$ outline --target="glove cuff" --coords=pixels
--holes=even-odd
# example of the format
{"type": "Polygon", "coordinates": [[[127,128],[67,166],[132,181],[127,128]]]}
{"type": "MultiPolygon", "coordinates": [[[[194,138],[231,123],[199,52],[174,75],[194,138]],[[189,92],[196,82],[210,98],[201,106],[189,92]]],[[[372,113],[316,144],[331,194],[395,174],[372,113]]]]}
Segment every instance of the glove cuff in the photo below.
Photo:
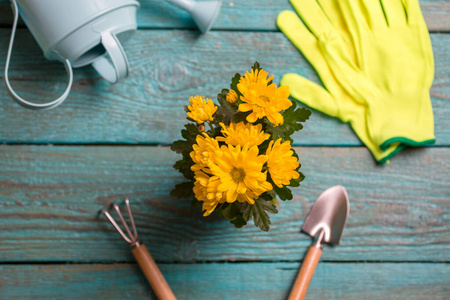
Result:
{"type": "Polygon", "coordinates": [[[415,147],[431,144],[435,142],[434,127],[434,121],[430,97],[429,90],[417,90],[415,91],[405,91],[386,94],[379,99],[375,99],[371,101],[367,112],[367,118],[369,133],[376,144],[378,144],[381,150],[386,150],[392,143],[400,143],[403,145],[415,147]]]}

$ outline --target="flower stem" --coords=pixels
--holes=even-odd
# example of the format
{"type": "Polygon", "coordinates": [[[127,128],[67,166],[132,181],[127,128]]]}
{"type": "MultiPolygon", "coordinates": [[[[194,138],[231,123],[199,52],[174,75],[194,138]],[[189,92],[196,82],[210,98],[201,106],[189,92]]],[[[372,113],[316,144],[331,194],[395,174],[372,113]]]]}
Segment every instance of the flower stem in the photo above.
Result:
{"type": "Polygon", "coordinates": [[[208,124],[211,130],[212,133],[214,131],[213,126],[211,122],[212,121],[207,121],[208,124]]]}

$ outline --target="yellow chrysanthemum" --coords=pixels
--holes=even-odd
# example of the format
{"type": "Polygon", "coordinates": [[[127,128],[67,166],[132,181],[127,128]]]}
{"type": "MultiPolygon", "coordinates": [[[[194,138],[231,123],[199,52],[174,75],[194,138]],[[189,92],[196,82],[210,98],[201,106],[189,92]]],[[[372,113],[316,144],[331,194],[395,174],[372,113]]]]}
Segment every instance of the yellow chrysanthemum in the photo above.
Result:
{"type": "Polygon", "coordinates": [[[223,193],[215,192],[214,188],[212,189],[208,187],[210,180],[210,176],[205,173],[201,171],[196,171],[194,176],[195,180],[193,189],[196,199],[203,202],[202,207],[204,213],[204,217],[210,215],[214,210],[218,204],[225,201],[223,198],[223,193]]]}
{"type": "Polygon", "coordinates": [[[257,145],[249,148],[247,143],[243,148],[239,145],[235,147],[231,145],[223,146],[215,152],[216,158],[214,163],[210,163],[209,167],[213,175],[208,184],[208,189],[217,193],[223,193],[225,200],[230,203],[237,201],[242,202],[247,202],[253,205],[256,198],[263,193],[272,189],[272,185],[267,180],[267,174],[262,172],[262,168],[268,157],[264,155],[258,155],[259,151],[257,145]]]}
{"type": "Polygon", "coordinates": [[[268,73],[268,72],[261,69],[260,70],[256,70],[252,68],[250,74],[247,70],[246,73],[242,78],[241,76],[239,83],[244,85],[250,88],[255,85],[259,85],[259,84],[267,86],[268,83],[273,80],[274,77],[272,76],[268,78],[267,79],[268,73]]]}
{"type": "Polygon", "coordinates": [[[273,181],[278,187],[282,187],[289,184],[291,179],[295,179],[299,178],[300,174],[296,170],[299,165],[297,158],[293,156],[293,151],[291,148],[290,141],[286,141],[283,143],[281,143],[281,138],[275,142],[272,140],[269,144],[266,154],[268,156],[267,167],[268,165],[268,170],[273,181]]]}
{"type": "Polygon", "coordinates": [[[238,108],[241,112],[246,112],[251,111],[250,115],[247,116],[247,121],[252,123],[259,119],[266,117],[276,126],[283,124],[284,120],[280,112],[290,107],[292,103],[288,98],[290,93],[289,92],[289,86],[282,86],[277,89],[275,82],[269,85],[266,84],[273,78],[266,79],[267,74],[264,70],[256,71],[252,70],[252,73],[248,73],[242,78],[237,86],[242,95],[241,100],[246,103],[240,104],[238,108]],[[250,75],[248,79],[245,77],[250,75]]]}
{"type": "Polygon", "coordinates": [[[220,123],[222,129],[221,131],[224,137],[219,137],[215,138],[219,141],[223,141],[227,144],[235,146],[239,145],[243,146],[247,143],[249,143],[249,147],[260,145],[262,143],[270,137],[270,134],[263,132],[261,124],[253,125],[249,123],[239,122],[241,123],[231,123],[228,127],[224,124],[220,123]]]}
{"type": "Polygon", "coordinates": [[[213,159],[213,155],[215,150],[219,149],[218,141],[210,137],[205,133],[203,131],[202,135],[197,135],[196,140],[197,143],[193,145],[193,151],[189,154],[195,164],[191,168],[193,171],[204,170],[207,168],[208,163],[213,159]]]}
{"type": "Polygon", "coordinates": [[[238,95],[237,94],[234,90],[230,90],[227,94],[226,99],[226,101],[232,104],[236,103],[238,99],[238,95]]]}
{"type": "Polygon", "coordinates": [[[189,99],[190,105],[188,107],[189,112],[187,112],[188,117],[200,124],[204,123],[206,121],[212,121],[213,119],[212,115],[216,112],[217,108],[214,104],[211,99],[206,99],[202,96],[198,96],[192,97],[192,95],[189,99]]]}

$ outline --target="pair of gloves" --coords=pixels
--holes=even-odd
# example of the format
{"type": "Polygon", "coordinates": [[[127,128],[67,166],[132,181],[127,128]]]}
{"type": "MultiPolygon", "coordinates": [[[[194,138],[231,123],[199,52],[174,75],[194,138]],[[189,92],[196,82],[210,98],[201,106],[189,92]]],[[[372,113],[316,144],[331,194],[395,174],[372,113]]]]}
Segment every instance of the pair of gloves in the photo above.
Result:
{"type": "Polygon", "coordinates": [[[282,11],[277,18],[277,25],[288,38],[303,54],[317,72],[323,84],[324,88],[297,74],[284,74],[280,84],[290,86],[291,96],[313,108],[350,124],[354,131],[379,163],[383,163],[406,146],[419,146],[435,142],[433,115],[429,92],[433,80],[434,66],[431,44],[428,31],[417,0],[290,0],[301,19],[292,11],[282,11]]]}

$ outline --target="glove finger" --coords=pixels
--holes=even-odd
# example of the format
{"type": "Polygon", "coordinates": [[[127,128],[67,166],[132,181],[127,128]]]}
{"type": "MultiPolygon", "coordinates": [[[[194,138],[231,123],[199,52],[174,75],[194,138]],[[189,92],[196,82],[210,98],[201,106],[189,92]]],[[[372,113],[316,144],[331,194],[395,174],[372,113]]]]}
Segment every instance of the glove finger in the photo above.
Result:
{"type": "Polygon", "coordinates": [[[335,29],[326,15],[316,0],[290,0],[291,3],[306,25],[313,34],[317,37],[335,30],[335,29]]]}
{"type": "Polygon", "coordinates": [[[387,20],[388,26],[405,25],[407,22],[406,14],[401,0],[382,0],[380,1],[383,7],[383,10],[387,20]]]}
{"type": "MultiPolygon", "coordinates": [[[[423,49],[429,49],[425,51],[425,60],[429,71],[428,74],[434,74],[434,63],[433,52],[431,49],[431,43],[427,26],[423,17],[421,9],[418,0],[403,0],[405,10],[407,17],[407,21],[409,25],[415,25],[418,30],[416,34],[418,39],[423,41],[422,45],[423,49]]],[[[431,81],[433,76],[429,76],[431,81]]]]}
{"type": "Polygon", "coordinates": [[[297,74],[290,73],[283,76],[281,80],[280,85],[285,85],[289,86],[290,93],[292,97],[307,105],[312,108],[334,117],[339,117],[338,115],[339,111],[336,99],[326,90],[322,87],[315,83],[297,74]]]}
{"type": "Polygon", "coordinates": [[[310,47],[317,48],[317,40],[315,36],[309,31],[296,14],[292,11],[285,10],[280,13],[277,18],[277,25],[279,28],[288,38],[302,53],[309,52],[310,47]]]}
{"type": "Polygon", "coordinates": [[[324,84],[327,85],[330,72],[329,68],[319,48],[318,42],[316,38],[306,27],[295,13],[291,11],[282,11],[277,18],[277,24],[280,29],[287,37],[302,53],[316,71],[324,84]]]}
{"type": "Polygon", "coordinates": [[[404,2],[404,7],[406,12],[408,24],[424,24],[426,29],[426,27],[421,10],[419,3],[417,0],[403,0],[404,2]]]}
{"type": "Polygon", "coordinates": [[[372,99],[376,98],[378,92],[373,87],[373,86],[364,75],[364,74],[354,63],[352,59],[346,50],[342,40],[338,37],[332,36],[319,40],[319,46],[323,55],[329,66],[329,69],[333,72],[334,76],[339,83],[349,94],[354,100],[360,103],[367,104],[367,99],[372,99]]]}
{"type": "Polygon", "coordinates": [[[328,0],[326,1],[337,2],[340,9],[336,13],[342,12],[341,13],[344,17],[346,23],[348,27],[353,29],[357,28],[361,26],[366,26],[371,29],[376,28],[387,27],[387,23],[383,11],[383,9],[379,1],[369,0],[340,1],[339,1],[328,0]]]}
{"type": "Polygon", "coordinates": [[[317,0],[320,6],[330,21],[331,24],[340,32],[345,32],[347,31],[347,27],[342,15],[339,11],[339,7],[338,2],[340,1],[332,0],[317,0]]]}
{"type": "Polygon", "coordinates": [[[358,28],[357,23],[355,19],[355,12],[359,17],[359,12],[351,11],[348,8],[348,2],[346,1],[326,0],[318,0],[319,4],[325,12],[328,17],[333,25],[339,33],[343,40],[350,57],[354,58],[354,63],[359,65],[360,59],[360,47],[361,43],[358,43],[357,34],[361,35],[360,34],[358,28]],[[341,2],[345,2],[345,4],[339,3],[341,2]]]}
{"type": "Polygon", "coordinates": [[[360,0],[360,4],[363,16],[364,16],[368,25],[371,29],[387,27],[387,22],[384,14],[382,5],[379,1],[367,0],[360,0]]]}

